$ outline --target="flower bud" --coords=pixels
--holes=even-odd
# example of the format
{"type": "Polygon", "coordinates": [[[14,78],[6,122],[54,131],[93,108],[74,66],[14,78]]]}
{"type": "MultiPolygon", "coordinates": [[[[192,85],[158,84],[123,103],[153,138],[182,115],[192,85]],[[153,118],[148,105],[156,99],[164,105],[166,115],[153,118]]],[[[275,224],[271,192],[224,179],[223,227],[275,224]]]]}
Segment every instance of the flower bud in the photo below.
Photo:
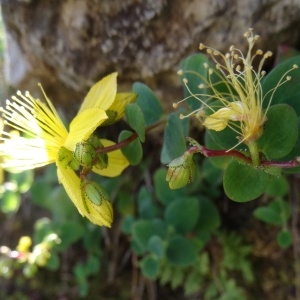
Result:
{"type": "Polygon", "coordinates": [[[91,168],[94,160],[96,158],[97,154],[95,149],[93,145],[86,141],[75,144],[77,145],[76,146],[73,156],[74,155],[75,160],[76,160],[82,165],[86,167],[91,168]]]}
{"type": "Polygon", "coordinates": [[[186,152],[180,157],[175,159],[169,164],[169,168],[168,170],[166,179],[169,183],[169,187],[172,189],[176,189],[181,188],[190,183],[194,181],[196,174],[196,165],[193,158],[193,154],[191,154],[187,152],[186,152]]]}
{"type": "Polygon", "coordinates": [[[87,211],[90,212],[90,208],[89,210],[87,203],[92,203],[97,206],[101,206],[102,202],[102,201],[107,200],[105,201],[110,201],[109,196],[105,190],[97,183],[89,180],[83,180],[81,183],[81,191],[84,204],[87,211]]]}
{"type": "Polygon", "coordinates": [[[58,159],[62,164],[65,167],[69,166],[70,167],[74,170],[77,170],[79,167],[79,163],[74,159],[73,154],[71,151],[64,147],[61,147],[58,153],[58,159]]]}
{"type": "Polygon", "coordinates": [[[89,143],[94,147],[95,151],[95,159],[92,161],[96,163],[93,165],[99,169],[104,169],[108,167],[108,157],[107,153],[99,153],[98,154],[97,149],[103,148],[103,146],[99,138],[95,135],[91,135],[87,141],[89,143]]]}

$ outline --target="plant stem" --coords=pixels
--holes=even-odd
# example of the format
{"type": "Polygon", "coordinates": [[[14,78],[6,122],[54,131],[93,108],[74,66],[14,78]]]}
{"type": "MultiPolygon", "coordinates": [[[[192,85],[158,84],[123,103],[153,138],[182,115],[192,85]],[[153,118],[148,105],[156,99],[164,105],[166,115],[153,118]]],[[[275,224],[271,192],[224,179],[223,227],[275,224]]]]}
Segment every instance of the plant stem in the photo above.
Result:
{"type": "Polygon", "coordinates": [[[252,161],[252,165],[255,166],[259,166],[260,164],[260,160],[259,153],[256,142],[251,142],[247,144],[248,148],[249,148],[250,154],[252,161]]]}
{"type": "MultiPolygon", "coordinates": [[[[111,146],[99,148],[97,149],[97,153],[106,153],[114,151],[122,148],[129,144],[138,137],[138,135],[135,131],[134,133],[126,139],[122,141],[111,146]]],[[[163,118],[158,121],[146,127],[145,130],[146,133],[152,130],[165,123],[167,119],[165,118],[163,118]]]]}

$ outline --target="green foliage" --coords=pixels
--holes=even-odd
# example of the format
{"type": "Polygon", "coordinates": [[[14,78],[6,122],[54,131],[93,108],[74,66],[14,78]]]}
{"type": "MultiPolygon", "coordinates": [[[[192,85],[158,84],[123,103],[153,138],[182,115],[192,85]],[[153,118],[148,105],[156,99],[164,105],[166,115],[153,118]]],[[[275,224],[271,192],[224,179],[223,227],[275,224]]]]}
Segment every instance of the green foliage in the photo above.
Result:
{"type": "Polygon", "coordinates": [[[249,201],[255,199],[264,193],[266,189],[269,179],[270,175],[263,170],[249,165],[243,164],[233,159],[226,169],[224,173],[223,186],[224,184],[224,190],[228,197],[233,200],[239,202],[244,202],[249,201]]]}
{"type": "Polygon", "coordinates": [[[139,138],[141,142],[145,142],[145,122],[144,115],[141,109],[137,104],[133,103],[134,104],[130,104],[125,107],[125,113],[127,121],[130,127],[137,133],[139,138]]]}
{"type": "MultiPolygon", "coordinates": [[[[130,164],[134,166],[139,164],[141,162],[143,154],[142,146],[140,140],[138,139],[136,139],[124,147],[122,149],[123,154],[125,155],[128,160],[130,164]]],[[[120,133],[118,142],[121,142],[132,136],[133,132],[126,130],[125,130],[120,133]]]]}
{"type": "Polygon", "coordinates": [[[150,125],[159,120],[162,116],[162,108],[161,104],[159,100],[156,96],[151,89],[144,84],[139,82],[135,82],[133,85],[133,92],[134,92],[139,95],[138,96],[136,103],[141,109],[143,111],[146,125],[150,125]]]}
{"type": "Polygon", "coordinates": [[[295,110],[291,106],[284,104],[278,104],[270,107],[267,114],[267,121],[264,127],[263,134],[257,142],[260,149],[269,160],[278,159],[283,157],[289,154],[295,145],[298,137],[298,123],[297,116],[295,110]]]}
{"type": "Polygon", "coordinates": [[[166,125],[164,133],[164,142],[161,154],[161,160],[164,164],[168,163],[179,156],[187,149],[185,135],[186,137],[187,129],[185,125],[184,127],[184,122],[180,121],[180,120],[175,114],[171,114],[166,125]],[[176,147],[173,146],[176,145],[176,147]]]}

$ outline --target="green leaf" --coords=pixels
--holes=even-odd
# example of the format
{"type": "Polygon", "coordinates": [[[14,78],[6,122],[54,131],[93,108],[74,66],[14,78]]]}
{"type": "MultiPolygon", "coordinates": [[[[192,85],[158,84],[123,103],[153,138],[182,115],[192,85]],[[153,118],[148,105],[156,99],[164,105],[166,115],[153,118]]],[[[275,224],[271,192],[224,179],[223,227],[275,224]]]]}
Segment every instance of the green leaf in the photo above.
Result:
{"type": "Polygon", "coordinates": [[[134,224],[135,220],[135,218],[133,216],[129,215],[124,217],[123,218],[121,223],[121,227],[120,227],[122,232],[126,234],[131,234],[132,230],[132,225],[134,224]]]}
{"type": "Polygon", "coordinates": [[[159,168],[154,174],[154,185],[155,193],[159,201],[166,206],[173,202],[175,199],[184,197],[186,193],[186,189],[184,188],[178,190],[174,190],[170,189],[167,181],[166,180],[167,170],[164,168],[159,168]]]}
{"type": "Polygon", "coordinates": [[[187,149],[185,135],[184,124],[175,114],[171,114],[165,128],[163,150],[162,148],[161,159],[162,163],[166,164],[178,157],[182,155],[187,149]]]}
{"type": "Polygon", "coordinates": [[[152,219],[158,216],[159,212],[159,207],[156,205],[152,196],[146,188],[145,186],[142,186],[139,191],[138,196],[138,208],[139,216],[144,219],[152,219]]]}
{"type": "Polygon", "coordinates": [[[218,228],[221,224],[220,215],[217,208],[213,202],[209,199],[204,197],[200,197],[200,213],[197,224],[197,232],[200,233],[207,232],[211,232],[218,228]]]}
{"type": "MultiPolygon", "coordinates": [[[[121,149],[123,153],[128,160],[130,164],[134,166],[138,165],[141,161],[143,156],[143,151],[141,143],[139,139],[135,139],[127,145],[121,149]]],[[[131,136],[132,136],[133,132],[127,130],[123,130],[120,134],[118,140],[119,142],[123,141],[131,136]]]]}
{"type": "Polygon", "coordinates": [[[55,252],[54,253],[52,250],[51,255],[48,261],[47,262],[47,266],[46,264],[47,269],[51,270],[52,271],[58,270],[58,269],[60,266],[60,260],[58,256],[55,252]]]}
{"type": "Polygon", "coordinates": [[[131,103],[131,104],[126,105],[125,110],[126,119],[130,127],[137,133],[139,138],[141,142],[145,142],[145,122],[144,115],[142,111],[139,106],[135,103],[131,103]]]}
{"type": "Polygon", "coordinates": [[[164,247],[163,240],[158,236],[153,236],[149,239],[148,244],[148,248],[149,252],[150,252],[154,255],[159,258],[162,258],[164,255],[164,247]]]}
{"type": "Polygon", "coordinates": [[[166,234],[166,227],[164,223],[160,220],[156,219],[152,220],[140,220],[135,222],[132,226],[132,236],[135,241],[137,245],[142,251],[146,251],[148,244],[149,239],[153,236],[160,236],[161,238],[165,238],[166,234]]]}
{"type": "Polygon", "coordinates": [[[168,244],[166,250],[166,256],[170,263],[183,267],[185,267],[191,265],[196,261],[198,253],[198,248],[196,244],[191,240],[180,236],[176,236],[171,239],[168,244]]]}
{"type": "Polygon", "coordinates": [[[9,176],[9,181],[14,181],[16,182],[18,187],[18,191],[21,193],[23,193],[27,192],[30,188],[34,180],[34,177],[33,170],[29,170],[19,173],[10,173],[9,176]]]}
{"type": "Polygon", "coordinates": [[[297,116],[295,110],[291,106],[284,104],[279,104],[270,107],[267,113],[267,120],[264,126],[263,133],[257,142],[259,148],[269,160],[278,159],[283,157],[289,154],[293,148],[297,141],[298,135],[298,123],[297,116]]]}
{"type": "Polygon", "coordinates": [[[284,176],[274,176],[269,179],[271,179],[268,184],[265,192],[267,195],[275,197],[277,196],[282,197],[286,195],[289,191],[289,184],[287,180],[284,176]]]}
{"type": "Polygon", "coordinates": [[[185,234],[193,230],[198,220],[199,215],[200,211],[200,207],[198,199],[195,197],[184,197],[186,198],[176,200],[169,204],[165,212],[165,220],[169,225],[173,226],[178,233],[185,234]]]}
{"type": "Polygon", "coordinates": [[[145,118],[145,122],[147,126],[157,121],[161,118],[162,114],[163,113],[161,104],[159,100],[156,96],[151,89],[144,84],[139,82],[135,82],[133,85],[133,92],[137,93],[138,97],[136,103],[141,109],[143,113],[145,118]]]}
{"type": "Polygon", "coordinates": [[[300,56],[296,56],[286,60],[278,65],[264,78],[262,82],[262,86],[264,98],[264,104],[266,108],[272,98],[272,105],[280,103],[285,103],[291,105],[295,110],[298,116],[300,113],[300,100],[299,102],[300,94],[300,90],[298,84],[300,81],[300,68],[295,69],[288,73],[289,76],[291,76],[291,80],[288,81],[283,84],[274,91],[273,90],[279,82],[281,78],[284,80],[286,79],[286,75],[284,75],[287,71],[292,69],[293,65],[296,64],[300,67],[300,56]]]}
{"type": "Polygon", "coordinates": [[[6,214],[10,214],[15,213],[18,209],[20,204],[21,198],[19,193],[14,191],[6,190],[3,194],[0,203],[0,207],[2,212],[6,214]]]}
{"type": "Polygon", "coordinates": [[[258,207],[253,213],[256,218],[268,224],[270,224],[280,226],[285,225],[291,215],[291,209],[289,204],[281,199],[278,199],[273,201],[267,206],[258,207]]]}
{"type": "MultiPolygon", "coordinates": [[[[204,84],[207,77],[207,70],[204,66],[204,64],[208,64],[208,59],[206,55],[199,53],[190,56],[184,59],[180,64],[180,68],[183,72],[183,75],[181,75],[181,79],[185,78],[188,82],[188,89],[184,84],[184,98],[190,97],[193,93],[195,95],[200,93],[199,85],[204,84]]],[[[191,109],[195,110],[200,108],[201,104],[195,97],[191,97],[187,102],[191,109]]],[[[207,92],[204,90],[200,90],[204,93],[207,92]]]]}
{"type": "Polygon", "coordinates": [[[144,276],[149,279],[156,279],[159,273],[159,261],[154,257],[150,255],[146,255],[141,261],[140,264],[141,270],[144,276]]]}
{"type": "Polygon", "coordinates": [[[80,223],[76,221],[68,221],[60,226],[58,234],[61,240],[61,243],[56,247],[61,250],[65,249],[75,242],[77,241],[84,236],[85,232],[85,230],[84,226],[80,223]]]}
{"type": "Polygon", "coordinates": [[[276,241],[277,239],[277,244],[282,248],[287,248],[292,245],[293,239],[291,232],[286,230],[282,230],[277,234],[276,241]]]}
{"type": "Polygon", "coordinates": [[[232,161],[225,170],[223,184],[226,195],[231,199],[238,202],[244,202],[256,199],[258,197],[264,193],[269,180],[270,175],[263,171],[262,169],[256,168],[250,165],[242,164],[235,160],[232,161]]]}

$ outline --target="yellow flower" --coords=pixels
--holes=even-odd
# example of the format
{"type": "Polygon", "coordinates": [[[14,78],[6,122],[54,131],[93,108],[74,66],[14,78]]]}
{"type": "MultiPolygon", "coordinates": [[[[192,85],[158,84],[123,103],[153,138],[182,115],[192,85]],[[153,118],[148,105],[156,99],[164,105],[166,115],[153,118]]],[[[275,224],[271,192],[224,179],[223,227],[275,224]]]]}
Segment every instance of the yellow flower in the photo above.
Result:
{"type": "MultiPolygon", "coordinates": [[[[267,103],[265,111],[263,108],[264,97],[262,93],[261,80],[265,73],[262,69],[265,60],[273,54],[269,50],[265,53],[261,50],[257,50],[253,55],[253,50],[255,43],[260,36],[254,35],[251,28],[245,34],[248,44],[248,50],[245,56],[239,49],[234,46],[230,46],[229,53],[224,54],[210,47],[200,44],[200,50],[206,49],[207,53],[211,56],[216,65],[216,70],[212,68],[205,62],[204,66],[207,70],[207,78],[203,78],[198,74],[206,84],[199,84],[200,93],[195,94],[191,93],[195,98],[201,102],[201,107],[195,111],[185,116],[181,115],[182,118],[195,114],[199,117],[204,118],[203,125],[208,129],[216,131],[222,131],[228,126],[238,134],[239,140],[238,144],[242,143],[249,144],[259,138],[262,134],[263,126],[267,119],[266,117],[267,111],[271,103],[267,103]],[[253,67],[253,60],[258,56],[262,56],[256,72],[253,67]],[[226,88],[226,92],[221,92],[216,88],[222,83],[226,88]],[[217,103],[218,107],[214,107],[208,102],[213,102],[217,103]],[[201,90],[205,91],[208,89],[213,93],[209,95],[201,90]],[[212,113],[208,116],[205,112],[212,113]],[[220,80],[216,82],[216,77],[220,80]]],[[[297,67],[295,64],[293,68],[283,75],[281,79],[273,89],[267,93],[273,94],[278,87],[288,80],[290,80],[290,76],[286,76],[288,72],[297,67]]],[[[188,82],[185,78],[183,81],[189,91],[188,82]]]]}
{"type": "MultiPolygon", "coordinates": [[[[13,96],[11,101],[7,100],[6,108],[1,108],[3,117],[8,125],[24,133],[26,137],[14,135],[4,131],[2,135],[0,147],[0,154],[3,159],[1,166],[10,171],[18,172],[55,163],[59,180],[63,185],[74,204],[82,215],[99,225],[110,226],[113,218],[112,207],[110,201],[104,201],[99,205],[89,204],[85,206],[82,199],[80,187],[80,179],[70,164],[66,165],[59,154],[63,148],[73,153],[77,144],[88,139],[98,126],[102,126],[106,121],[110,124],[119,120],[124,114],[125,105],[135,100],[135,94],[129,93],[117,94],[117,73],[112,73],[101,80],[92,87],[85,98],[76,117],[71,122],[68,131],[63,123],[56,110],[44,92],[46,103],[34,98],[27,91],[24,96],[21,92],[17,92],[18,97],[13,96]]],[[[108,153],[108,167],[100,169],[94,166],[93,171],[104,176],[114,177],[119,175],[130,164],[119,149],[108,153]]],[[[111,141],[99,139],[103,146],[114,145],[111,141]]]]}

